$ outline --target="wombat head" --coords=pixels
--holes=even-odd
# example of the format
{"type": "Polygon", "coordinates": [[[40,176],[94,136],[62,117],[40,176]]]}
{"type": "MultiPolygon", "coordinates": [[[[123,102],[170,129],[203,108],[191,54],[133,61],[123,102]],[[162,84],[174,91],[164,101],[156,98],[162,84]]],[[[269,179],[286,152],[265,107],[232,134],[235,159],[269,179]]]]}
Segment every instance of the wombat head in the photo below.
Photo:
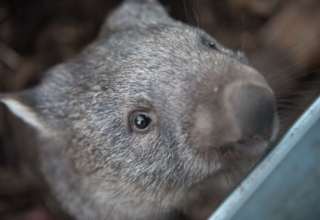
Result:
{"type": "MultiPolygon", "coordinates": [[[[238,178],[232,179],[233,175],[249,169],[252,163],[261,157],[274,133],[276,117],[274,96],[263,77],[245,62],[242,55],[226,49],[202,30],[186,25],[169,18],[163,8],[154,1],[127,1],[108,18],[100,38],[77,58],[50,70],[41,84],[36,88],[21,94],[4,98],[3,102],[16,114],[41,132],[42,136],[51,136],[54,132],[54,138],[68,140],[62,145],[58,145],[49,150],[63,152],[59,154],[69,167],[72,178],[76,178],[78,186],[92,203],[103,209],[107,204],[111,205],[135,203],[135,209],[142,203],[155,204],[160,207],[176,206],[189,190],[209,178],[223,178],[232,185],[238,178]]],[[[59,181],[68,184],[68,180],[62,180],[54,170],[63,170],[62,165],[51,162],[50,153],[41,161],[47,168],[43,168],[49,182],[59,192],[59,181]]]]}

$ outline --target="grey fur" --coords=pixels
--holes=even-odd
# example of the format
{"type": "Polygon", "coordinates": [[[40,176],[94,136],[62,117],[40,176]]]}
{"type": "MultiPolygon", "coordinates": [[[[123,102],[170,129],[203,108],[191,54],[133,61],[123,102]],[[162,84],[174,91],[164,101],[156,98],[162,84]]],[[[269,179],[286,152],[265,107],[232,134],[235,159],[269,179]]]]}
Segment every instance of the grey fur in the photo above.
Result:
{"type": "Polygon", "coordinates": [[[263,140],[262,147],[255,152],[236,152],[237,156],[229,156],[219,152],[219,146],[238,140],[240,134],[232,123],[232,111],[226,110],[224,92],[227,86],[234,82],[255,84],[270,90],[262,76],[242,61],[241,57],[222,46],[201,30],[186,25],[171,19],[156,1],[136,1],[124,2],[106,21],[99,39],[75,59],[51,69],[41,85],[34,89],[23,93],[17,99],[34,110],[48,129],[39,139],[38,149],[41,170],[55,197],[65,210],[79,220],[169,219],[170,213],[178,211],[192,216],[201,214],[191,209],[208,203],[210,210],[224,197],[263,154],[267,140],[263,140]],[[147,109],[153,115],[154,123],[150,131],[145,134],[136,133],[128,129],[128,114],[136,109],[147,109]],[[209,153],[205,152],[208,147],[215,149],[209,153]]]}

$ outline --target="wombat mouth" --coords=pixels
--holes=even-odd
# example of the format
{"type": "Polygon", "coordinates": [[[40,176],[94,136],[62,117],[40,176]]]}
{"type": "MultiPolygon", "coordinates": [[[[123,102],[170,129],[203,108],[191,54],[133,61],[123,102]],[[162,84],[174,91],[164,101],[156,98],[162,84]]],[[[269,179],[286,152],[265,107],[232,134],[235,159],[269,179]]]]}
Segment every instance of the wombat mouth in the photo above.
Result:
{"type": "Polygon", "coordinates": [[[263,159],[266,154],[267,154],[273,143],[269,140],[266,140],[260,137],[252,137],[248,138],[242,139],[241,140],[223,145],[218,147],[213,148],[204,156],[205,160],[209,160],[216,157],[220,164],[219,169],[212,173],[212,176],[217,177],[215,176],[224,175],[228,179],[234,179],[237,183],[242,177],[242,175],[246,175],[248,171],[254,167],[257,162],[263,159]],[[209,157],[208,154],[212,154],[209,157]]]}
{"type": "Polygon", "coordinates": [[[253,136],[255,137],[250,137],[233,142],[228,143],[217,147],[211,147],[205,152],[198,152],[198,156],[209,163],[213,161],[213,160],[218,161],[220,168],[214,172],[223,172],[223,170],[236,169],[243,169],[242,166],[247,167],[253,165],[258,161],[264,158],[267,153],[273,144],[272,140],[267,140],[258,136],[253,136]]]}
{"type": "Polygon", "coordinates": [[[273,123],[272,133],[270,137],[266,137],[254,134],[249,136],[244,137],[236,141],[229,143],[223,145],[216,148],[216,150],[220,158],[224,160],[237,160],[256,159],[260,159],[271,149],[273,144],[277,141],[279,126],[279,121],[276,116],[273,123]]]}
{"type": "Polygon", "coordinates": [[[211,146],[206,148],[202,148],[202,150],[198,150],[197,153],[199,156],[204,158],[208,160],[212,160],[212,158],[217,158],[223,162],[227,163],[231,161],[238,161],[263,157],[263,156],[273,144],[275,140],[271,139],[269,140],[260,136],[249,136],[251,137],[242,138],[237,141],[229,142],[220,146],[213,147],[211,146]]]}
{"type": "Polygon", "coordinates": [[[258,136],[253,136],[249,138],[245,138],[235,142],[224,145],[220,147],[219,148],[219,152],[222,156],[235,152],[244,156],[260,156],[266,151],[268,147],[271,143],[271,141],[266,140],[258,136]]]}

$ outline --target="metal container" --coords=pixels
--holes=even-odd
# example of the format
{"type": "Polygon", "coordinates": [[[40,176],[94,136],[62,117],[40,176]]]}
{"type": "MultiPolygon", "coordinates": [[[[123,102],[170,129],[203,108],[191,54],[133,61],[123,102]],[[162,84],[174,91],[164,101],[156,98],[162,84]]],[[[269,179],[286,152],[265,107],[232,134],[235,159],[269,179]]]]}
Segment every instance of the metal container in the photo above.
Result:
{"type": "Polygon", "coordinates": [[[212,215],[208,220],[320,220],[320,97],[299,119],[287,133],[282,140],[239,186],[236,189],[212,215]]]}

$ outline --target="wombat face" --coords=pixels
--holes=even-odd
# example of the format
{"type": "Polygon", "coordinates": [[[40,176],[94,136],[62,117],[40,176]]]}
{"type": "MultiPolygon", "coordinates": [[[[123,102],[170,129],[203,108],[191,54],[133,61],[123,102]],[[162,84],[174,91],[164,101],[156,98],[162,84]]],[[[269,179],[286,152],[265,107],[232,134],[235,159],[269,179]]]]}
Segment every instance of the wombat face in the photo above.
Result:
{"type": "MultiPolygon", "coordinates": [[[[166,18],[164,22],[148,22],[144,20],[144,25],[132,25],[112,31],[92,45],[76,59],[52,69],[40,87],[26,93],[22,105],[7,98],[4,102],[15,111],[18,106],[32,103],[34,113],[30,118],[33,125],[46,124],[42,127],[64,132],[70,142],[62,149],[64,158],[70,162],[73,171],[81,180],[79,184],[83,183],[93,193],[92,197],[102,201],[112,198],[135,195],[146,200],[162,202],[165,197],[186,191],[209,178],[222,175],[231,182],[234,173],[241,173],[261,157],[269,142],[275,134],[276,116],[274,98],[271,90],[261,75],[245,63],[240,55],[226,49],[203,31],[166,18]]],[[[22,118],[27,114],[22,114],[16,113],[22,118]]]]}

